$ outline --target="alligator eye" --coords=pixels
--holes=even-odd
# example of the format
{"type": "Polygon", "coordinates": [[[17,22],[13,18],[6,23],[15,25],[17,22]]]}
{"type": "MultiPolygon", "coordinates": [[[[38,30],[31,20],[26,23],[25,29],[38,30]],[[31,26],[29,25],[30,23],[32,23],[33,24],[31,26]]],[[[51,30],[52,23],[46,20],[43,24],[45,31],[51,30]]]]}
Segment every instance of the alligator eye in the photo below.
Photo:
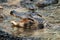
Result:
{"type": "Polygon", "coordinates": [[[17,12],[14,10],[13,9],[10,13],[11,15],[15,15],[13,13],[17,12]]]}
{"type": "Polygon", "coordinates": [[[34,0],[29,0],[32,1],[34,0]]]}
{"type": "Polygon", "coordinates": [[[43,29],[44,27],[44,25],[42,24],[40,24],[38,25],[39,29],[43,29]]]}
{"type": "Polygon", "coordinates": [[[10,14],[13,15],[13,11],[11,11],[10,14]]]}

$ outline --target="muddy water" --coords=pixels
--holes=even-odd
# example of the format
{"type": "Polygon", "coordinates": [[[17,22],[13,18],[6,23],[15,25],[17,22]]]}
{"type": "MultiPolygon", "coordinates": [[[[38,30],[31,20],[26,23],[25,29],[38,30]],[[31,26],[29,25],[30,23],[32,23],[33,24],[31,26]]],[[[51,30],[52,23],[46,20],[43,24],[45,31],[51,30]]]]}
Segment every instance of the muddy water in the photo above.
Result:
{"type": "MultiPolygon", "coordinates": [[[[33,37],[37,37],[48,38],[54,40],[58,39],[59,37],[60,39],[60,6],[54,5],[50,5],[52,6],[48,6],[43,9],[39,10],[41,9],[35,11],[39,13],[43,16],[43,17],[49,24],[50,25],[52,26],[48,29],[48,28],[41,29],[43,30],[38,30],[26,32],[26,31],[19,34],[17,33],[17,37],[18,35],[19,37],[21,36],[25,36],[29,37],[27,36],[33,37]]],[[[3,19],[3,22],[0,23],[0,30],[2,30],[11,34],[12,34],[16,35],[16,34],[13,34],[17,31],[12,28],[12,24],[9,22],[13,20],[15,21],[19,21],[20,19],[21,18],[17,18],[15,17],[10,15],[10,11],[13,10],[15,10],[19,12],[27,12],[27,9],[23,9],[21,6],[21,8],[17,8],[16,6],[16,8],[8,7],[4,6],[3,13],[5,16],[6,14],[6,19],[3,19]],[[24,11],[21,10],[22,8],[23,10],[24,11]]]]}

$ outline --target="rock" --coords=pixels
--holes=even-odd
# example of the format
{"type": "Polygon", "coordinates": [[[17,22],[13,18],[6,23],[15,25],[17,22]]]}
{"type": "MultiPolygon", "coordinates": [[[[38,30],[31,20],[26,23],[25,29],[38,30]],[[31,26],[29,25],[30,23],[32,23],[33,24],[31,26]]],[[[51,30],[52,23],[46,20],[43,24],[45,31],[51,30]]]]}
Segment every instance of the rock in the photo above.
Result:
{"type": "Polygon", "coordinates": [[[33,2],[32,1],[34,0],[24,0],[20,2],[20,5],[25,8],[30,9],[36,9],[37,8],[33,2]]]}
{"type": "Polygon", "coordinates": [[[6,32],[0,30],[0,40],[16,40],[20,39],[19,40],[23,38],[21,38],[17,37],[10,34],[6,32]]]}
{"type": "Polygon", "coordinates": [[[39,8],[42,8],[53,4],[57,4],[59,0],[44,0],[37,2],[36,6],[39,8]]]}
{"type": "Polygon", "coordinates": [[[8,1],[6,0],[0,0],[0,3],[6,3],[8,1]]]}
{"type": "Polygon", "coordinates": [[[36,9],[38,7],[39,8],[43,8],[50,5],[55,4],[57,4],[59,0],[36,0],[38,1],[30,0],[24,0],[20,2],[21,6],[29,9],[36,9]]]}

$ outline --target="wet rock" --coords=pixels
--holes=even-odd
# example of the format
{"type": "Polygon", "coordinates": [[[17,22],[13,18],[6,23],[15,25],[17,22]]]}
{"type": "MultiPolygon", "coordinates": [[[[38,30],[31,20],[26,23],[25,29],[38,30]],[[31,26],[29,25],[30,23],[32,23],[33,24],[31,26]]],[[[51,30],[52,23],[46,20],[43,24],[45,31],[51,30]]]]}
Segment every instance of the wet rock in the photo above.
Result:
{"type": "Polygon", "coordinates": [[[37,2],[36,6],[39,8],[42,8],[53,4],[57,4],[59,0],[44,0],[37,2]]]}
{"type": "Polygon", "coordinates": [[[0,3],[6,3],[8,1],[6,0],[0,0],[0,3]]]}
{"type": "Polygon", "coordinates": [[[28,0],[24,0],[20,2],[20,5],[25,8],[30,9],[36,9],[37,8],[33,2],[32,1],[34,0],[30,0],[26,1],[28,0]]]}
{"type": "Polygon", "coordinates": [[[0,30],[0,40],[18,40],[19,38],[19,40],[23,38],[16,37],[6,32],[0,30]]]}
{"type": "Polygon", "coordinates": [[[59,0],[36,0],[38,1],[30,0],[24,0],[20,2],[21,6],[29,9],[36,9],[38,7],[39,8],[43,8],[50,5],[55,4],[57,4],[59,0]],[[34,4],[34,2],[35,2],[35,3],[34,4]]]}

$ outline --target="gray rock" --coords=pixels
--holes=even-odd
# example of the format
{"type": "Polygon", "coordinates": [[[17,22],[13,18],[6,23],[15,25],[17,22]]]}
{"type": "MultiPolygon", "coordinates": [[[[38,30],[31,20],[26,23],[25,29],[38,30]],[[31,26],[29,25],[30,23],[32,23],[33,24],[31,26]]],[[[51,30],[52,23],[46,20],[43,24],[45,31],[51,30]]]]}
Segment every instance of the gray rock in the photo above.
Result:
{"type": "Polygon", "coordinates": [[[38,7],[41,8],[54,4],[57,4],[59,0],[36,0],[38,1],[30,0],[24,0],[20,2],[21,6],[29,9],[36,9],[38,7]],[[36,4],[33,3],[36,2],[36,4]],[[37,7],[36,7],[36,6],[37,6],[37,7]]]}
{"type": "Polygon", "coordinates": [[[6,3],[8,1],[6,0],[0,0],[0,3],[6,3]]]}

